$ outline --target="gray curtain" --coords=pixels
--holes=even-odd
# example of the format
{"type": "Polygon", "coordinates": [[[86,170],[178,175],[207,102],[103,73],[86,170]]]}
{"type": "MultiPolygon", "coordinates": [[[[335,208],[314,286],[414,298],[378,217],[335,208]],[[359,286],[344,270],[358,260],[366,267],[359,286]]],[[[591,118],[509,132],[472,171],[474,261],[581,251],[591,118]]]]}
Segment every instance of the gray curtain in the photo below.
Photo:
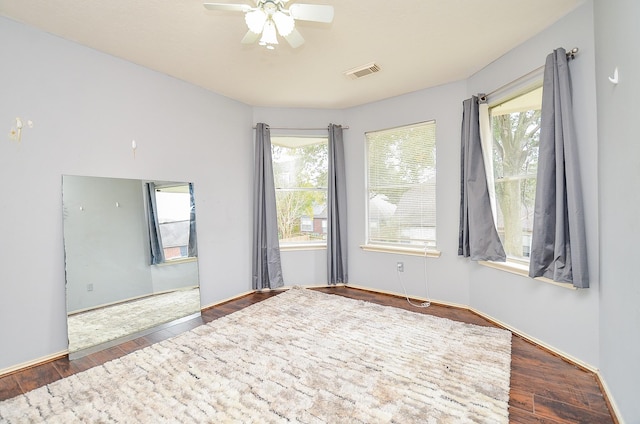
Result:
{"type": "Polygon", "coordinates": [[[565,49],[560,48],[547,56],[544,73],[543,94],[541,114],[541,125],[535,205],[529,275],[533,277],[546,277],[559,282],[572,283],[575,287],[584,288],[589,287],[587,263],[586,240],[582,206],[583,202],[578,163],[578,149],[574,127],[570,76],[565,49]]]}
{"type": "Polygon", "coordinates": [[[348,278],[347,269],[347,213],[345,164],[343,138],[343,128],[339,125],[329,124],[328,153],[328,192],[327,215],[327,250],[328,284],[347,283],[348,278]]]}
{"type": "Polygon", "coordinates": [[[281,265],[277,224],[275,190],[272,162],[270,131],[269,126],[260,122],[256,127],[254,190],[253,240],[252,274],[253,286],[255,290],[276,288],[283,285],[283,279],[281,265]]]}
{"type": "Polygon", "coordinates": [[[197,244],[196,221],[196,217],[193,184],[189,182],[190,206],[189,234],[188,249],[188,257],[197,257],[197,244]]]}
{"type": "Polygon", "coordinates": [[[147,201],[147,222],[149,235],[150,249],[150,262],[152,265],[164,262],[164,255],[162,245],[161,236],[157,214],[156,194],[155,183],[151,182],[146,183],[147,193],[146,199],[147,201]]]}
{"type": "Polygon", "coordinates": [[[470,258],[475,261],[485,260],[496,261],[506,261],[506,255],[494,223],[489,191],[487,181],[480,136],[478,96],[463,101],[463,112],[461,146],[461,193],[458,255],[470,258]]]}

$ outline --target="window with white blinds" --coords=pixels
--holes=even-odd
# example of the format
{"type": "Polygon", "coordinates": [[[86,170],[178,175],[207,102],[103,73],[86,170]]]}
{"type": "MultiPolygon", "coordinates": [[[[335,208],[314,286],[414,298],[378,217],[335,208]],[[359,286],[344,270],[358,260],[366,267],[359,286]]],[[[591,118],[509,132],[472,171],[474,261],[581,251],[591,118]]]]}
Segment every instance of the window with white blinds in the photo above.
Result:
{"type": "Polygon", "coordinates": [[[376,244],[436,249],[436,121],[430,121],[410,125],[366,133],[367,153],[367,171],[368,207],[367,212],[368,244],[376,244]]]}

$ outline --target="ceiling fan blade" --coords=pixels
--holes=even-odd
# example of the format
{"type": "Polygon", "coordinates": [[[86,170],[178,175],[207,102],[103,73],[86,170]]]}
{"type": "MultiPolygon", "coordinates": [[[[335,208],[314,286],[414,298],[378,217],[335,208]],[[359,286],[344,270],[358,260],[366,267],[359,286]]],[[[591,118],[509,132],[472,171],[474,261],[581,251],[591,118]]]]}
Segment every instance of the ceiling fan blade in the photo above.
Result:
{"type": "Polygon", "coordinates": [[[241,41],[242,44],[252,44],[256,42],[261,35],[253,32],[252,31],[248,31],[245,35],[241,41]]]}
{"type": "Polygon", "coordinates": [[[284,37],[292,48],[296,48],[302,45],[305,41],[304,39],[298,30],[294,28],[290,34],[284,37]]]}
{"type": "Polygon", "coordinates": [[[332,22],[334,14],[334,10],[333,6],[327,5],[322,5],[300,4],[296,3],[291,5],[289,8],[290,13],[293,18],[297,20],[301,20],[319,22],[328,23],[332,22]]]}
{"type": "Polygon", "coordinates": [[[206,2],[202,5],[209,10],[224,11],[229,11],[246,12],[252,9],[251,5],[243,4],[234,4],[216,3],[212,3],[206,2]]]}

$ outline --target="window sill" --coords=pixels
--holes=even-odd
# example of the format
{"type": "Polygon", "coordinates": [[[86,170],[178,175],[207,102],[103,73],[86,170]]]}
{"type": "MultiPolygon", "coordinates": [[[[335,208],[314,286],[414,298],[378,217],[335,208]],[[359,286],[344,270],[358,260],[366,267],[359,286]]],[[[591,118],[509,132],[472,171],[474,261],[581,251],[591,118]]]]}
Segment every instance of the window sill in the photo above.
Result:
{"type": "Polygon", "coordinates": [[[190,257],[186,258],[182,258],[170,260],[168,260],[159,264],[155,265],[161,267],[164,266],[168,266],[185,263],[195,262],[197,261],[197,257],[190,257]]]}
{"type": "Polygon", "coordinates": [[[438,258],[441,256],[441,252],[437,250],[429,250],[425,251],[424,249],[420,248],[405,247],[384,245],[378,245],[366,244],[359,247],[365,251],[397,254],[417,256],[424,256],[434,258],[438,258]]]}
{"type": "MultiPolygon", "coordinates": [[[[479,264],[485,266],[496,269],[508,272],[525,277],[530,278],[528,274],[529,270],[528,264],[519,263],[510,261],[504,262],[478,261],[479,264]]],[[[535,280],[547,283],[568,289],[577,290],[573,285],[569,283],[565,283],[557,282],[545,277],[537,277],[533,279],[535,280]]]]}
{"type": "Polygon", "coordinates": [[[298,244],[294,244],[280,245],[280,252],[295,251],[321,250],[326,250],[326,243],[300,243],[298,244]]]}

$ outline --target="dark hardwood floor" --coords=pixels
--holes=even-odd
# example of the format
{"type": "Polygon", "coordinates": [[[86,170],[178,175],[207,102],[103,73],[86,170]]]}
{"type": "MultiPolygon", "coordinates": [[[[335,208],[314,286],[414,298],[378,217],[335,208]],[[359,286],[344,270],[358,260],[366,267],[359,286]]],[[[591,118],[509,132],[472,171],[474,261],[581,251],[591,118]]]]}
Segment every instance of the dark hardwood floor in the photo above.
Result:
{"type": "MultiPolygon", "coordinates": [[[[547,424],[572,423],[613,423],[617,422],[610,412],[595,375],[576,366],[514,334],[512,342],[511,386],[509,407],[510,423],[543,423],[547,424]]],[[[0,400],[7,399],[122,356],[231,313],[280,293],[275,291],[248,295],[203,311],[202,316],[173,325],[165,326],[150,334],[74,360],[65,357],[4,376],[0,378],[0,400]]],[[[427,309],[412,307],[404,298],[345,287],[315,289],[323,292],[405,309],[483,326],[498,326],[468,310],[433,304],[427,309]]]]}

